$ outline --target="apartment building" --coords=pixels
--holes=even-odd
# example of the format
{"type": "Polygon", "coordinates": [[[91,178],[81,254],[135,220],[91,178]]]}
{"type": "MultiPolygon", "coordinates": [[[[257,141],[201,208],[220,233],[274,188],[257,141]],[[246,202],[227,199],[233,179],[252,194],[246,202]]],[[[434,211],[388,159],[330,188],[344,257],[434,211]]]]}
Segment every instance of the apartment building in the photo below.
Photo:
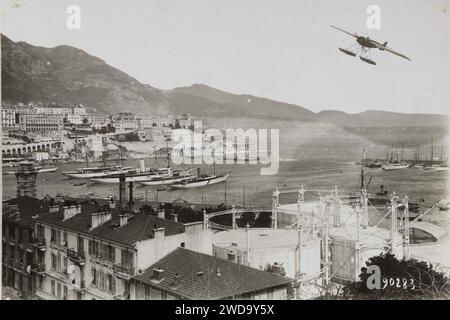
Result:
{"type": "Polygon", "coordinates": [[[2,108],[1,112],[2,130],[17,130],[19,127],[19,123],[18,114],[15,109],[11,108],[2,108]]]}
{"type": "Polygon", "coordinates": [[[101,206],[89,203],[67,203],[50,206],[47,214],[37,217],[34,221],[34,234],[36,250],[35,264],[44,268],[33,269],[36,278],[36,297],[43,299],[77,299],[81,300],[104,299],[130,299],[130,282],[133,276],[141,273],[152,264],[179,246],[210,254],[212,233],[209,229],[204,229],[202,223],[181,224],[173,220],[163,219],[163,212],[156,216],[122,210],[120,204],[111,200],[107,205],[101,206]]]}
{"type": "Polygon", "coordinates": [[[27,299],[33,298],[35,289],[34,276],[30,269],[39,271],[41,266],[34,265],[33,227],[32,226],[33,216],[39,213],[42,214],[48,210],[46,201],[28,197],[22,197],[13,199],[3,203],[2,210],[2,285],[14,291],[17,295],[27,299]]]}
{"type": "Polygon", "coordinates": [[[62,129],[64,120],[64,114],[55,113],[19,113],[19,122],[20,130],[28,132],[45,131],[58,131],[62,129]]]}

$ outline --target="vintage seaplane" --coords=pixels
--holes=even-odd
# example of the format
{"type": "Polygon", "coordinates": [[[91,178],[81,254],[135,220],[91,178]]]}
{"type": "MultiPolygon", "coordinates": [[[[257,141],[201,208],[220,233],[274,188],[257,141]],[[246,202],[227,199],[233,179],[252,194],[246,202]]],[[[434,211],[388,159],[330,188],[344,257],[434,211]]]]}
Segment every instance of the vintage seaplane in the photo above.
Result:
{"type": "Polygon", "coordinates": [[[411,59],[404,55],[395,51],[387,46],[387,41],[383,43],[383,44],[369,38],[370,37],[358,36],[357,34],[353,34],[338,27],[331,25],[331,27],[347,34],[355,38],[357,43],[348,49],[338,48],[341,52],[354,57],[358,55],[358,54],[351,50],[355,48],[355,46],[359,46],[359,58],[363,61],[369,64],[376,65],[375,61],[372,60],[367,57],[367,53],[368,53],[370,49],[378,49],[382,51],[386,51],[392,53],[405,59],[411,61],[411,59]]]}

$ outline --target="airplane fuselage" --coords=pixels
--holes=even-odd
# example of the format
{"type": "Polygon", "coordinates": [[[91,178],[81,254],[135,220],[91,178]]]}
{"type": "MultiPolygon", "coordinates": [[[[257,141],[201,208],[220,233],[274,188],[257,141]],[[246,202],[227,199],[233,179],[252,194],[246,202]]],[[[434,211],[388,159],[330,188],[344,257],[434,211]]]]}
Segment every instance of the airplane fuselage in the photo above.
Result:
{"type": "Polygon", "coordinates": [[[376,48],[375,41],[372,40],[367,37],[358,36],[356,40],[361,46],[368,48],[376,48]]]}

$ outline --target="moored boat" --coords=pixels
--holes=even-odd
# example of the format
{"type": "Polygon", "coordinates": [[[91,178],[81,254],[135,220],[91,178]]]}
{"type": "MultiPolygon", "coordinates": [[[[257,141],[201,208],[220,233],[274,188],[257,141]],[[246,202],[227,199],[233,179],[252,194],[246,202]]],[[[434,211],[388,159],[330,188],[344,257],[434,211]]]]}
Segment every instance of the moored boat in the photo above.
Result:
{"type": "Polygon", "coordinates": [[[93,178],[102,177],[113,174],[128,173],[136,170],[136,168],[131,167],[113,166],[108,167],[102,167],[82,168],[72,171],[66,171],[61,173],[69,178],[82,179],[89,179],[93,178]]]}
{"type": "Polygon", "coordinates": [[[382,166],[382,169],[388,171],[395,170],[399,170],[409,168],[409,164],[403,163],[387,163],[382,166]]]}
{"type": "Polygon", "coordinates": [[[170,187],[176,189],[185,189],[199,187],[216,184],[219,183],[224,182],[228,179],[229,175],[230,174],[225,174],[227,175],[206,175],[188,179],[179,183],[171,184],[170,187]]]}
{"type": "MultiPolygon", "coordinates": [[[[55,172],[58,168],[59,167],[53,166],[42,166],[36,165],[35,168],[36,169],[38,173],[44,173],[55,172]]],[[[13,170],[14,171],[6,171],[2,173],[4,174],[12,175],[16,173],[17,172],[13,170]]]]}
{"type": "Polygon", "coordinates": [[[150,180],[146,181],[141,181],[139,182],[141,185],[148,186],[169,185],[182,182],[188,180],[192,178],[191,176],[172,176],[170,177],[164,177],[154,178],[150,180]]]}
{"type": "MultiPolygon", "coordinates": [[[[169,167],[170,168],[151,169],[147,169],[143,171],[138,170],[137,172],[127,173],[125,177],[126,182],[147,182],[155,179],[172,177],[173,176],[186,176],[190,175],[190,169],[184,170],[173,170],[169,167]]],[[[120,174],[113,174],[101,177],[91,178],[90,180],[96,183],[100,183],[111,184],[119,183],[120,178],[120,174]]]]}

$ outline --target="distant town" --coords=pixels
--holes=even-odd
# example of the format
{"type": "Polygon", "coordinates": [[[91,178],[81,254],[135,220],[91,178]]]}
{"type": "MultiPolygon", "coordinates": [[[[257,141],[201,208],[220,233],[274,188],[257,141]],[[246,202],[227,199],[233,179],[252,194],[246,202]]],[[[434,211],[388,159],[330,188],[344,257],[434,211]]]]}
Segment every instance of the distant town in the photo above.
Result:
{"type": "Polygon", "coordinates": [[[182,114],[178,117],[157,117],[124,113],[110,115],[97,113],[94,108],[90,109],[82,105],[69,106],[56,104],[19,104],[13,107],[2,108],[2,147],[3,163],[14,163],[18,159],[34,155],[34,160],[83,161],[101,161],[105,151],[110,154],[119,153],[119,143],[124,142],[148,142],[146,151],[138,150],[128,150],[138,158],[140,154],[147,154],[165,147],[170,142],[173,129],[190,129],[192,125],[192,118],[187,114],[182,114]]]}

